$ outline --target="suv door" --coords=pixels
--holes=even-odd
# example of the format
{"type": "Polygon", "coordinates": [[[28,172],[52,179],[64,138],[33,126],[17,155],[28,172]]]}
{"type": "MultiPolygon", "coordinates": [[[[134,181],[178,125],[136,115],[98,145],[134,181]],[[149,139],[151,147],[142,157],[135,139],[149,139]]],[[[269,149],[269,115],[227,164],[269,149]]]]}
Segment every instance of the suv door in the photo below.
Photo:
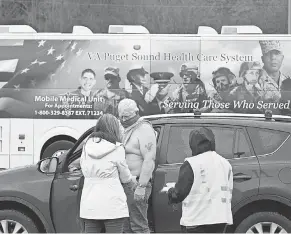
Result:
{"type": "Polygon", "coordinates": [[[249,199],[250,197],[258,195],[259,191],[260,179],[260,166],[259,161],[253,150],[251,142],[248,134],[245,128],[237,128],[235,138],[235,145],[233,158],[229,159],[233,169],[233,179],[234,183],[232,203],[233,208],[232,210],[234,214],[237,209],[243,201],[249,199]]]}
{"type": "Polygon", "coordinates": [[[161,145],[160,158],[166,161],[159,163],[154,177],[153,202],[153,206],[154,214],[158,217],[167,217],[166,219],[156,218],[155,221],[155,232],[180,232],[181,204],[178,204],[177,209],[173,209],[173,207],[168,205],[168,201],[167,194],[161,191],[172,187],[177,180],[178,179],[179,169],[185,158],[191,156],[191,153],[189,145],[189,134],[194,129],[203,126],[210,127],[215,135],[216,143],[216,151],[229,160],[233,167],[233,171],[234,175],[233,206],[237,204],[243,199],[257,194],[259,185],[259,166],[257,158],[254,155],[249,143],[250,143],[244,128],[238,128],[233,126],[205,125],[194,125],[186,124],[180,125],[177,124],[173,125],[167,125],[164,131],[163,138],[163,144],[161,145]],[[237,155],[241,156],[239,159],[237,155]]]}
{"type": "Polygon", "coordinates": [[[58,174],[53,182],[53,186],[51,200],[51,210],[53,222],[58,233],[80,233],[82,228],[81,223],[79,217],[79,205],[78,196],[80,181],[82,176],[81,169],[73,172],[66,172],[58,174]]]}
{"type": "Polygon", "coordinates": [[[275,195],[276,193],[283,197],[290,198],[290,175],[285,171],[289,171],[289,165],[288,161],[290,156],[290,151],[288,139],[289,139],[290,135],[288,132],[272,129],[266,129],[258,127],[248,127],[247,130],[254,147],[257,156],[260,163],[261,170],[260,177],[261,178],[260,183],[259,194],[271,194],[275,195]]]}
{"type": "Polygon", "coordinates": [[[81,190],[83,183],[83,179],[81,170],[78,162],[82,152],[82,147],[85,141],[91,132],[92,131],[88,131],[84,133],[76,143],[72,149],[72,153],[69,152],[65,161],[60,169],[60,172],[56,174],[55,178],[53,182],[51,193],[51,214],[54,225],[57,233],[80,233],[82,229],[82,223],[79,217],[79,206],[81,194],[81,190]]]}

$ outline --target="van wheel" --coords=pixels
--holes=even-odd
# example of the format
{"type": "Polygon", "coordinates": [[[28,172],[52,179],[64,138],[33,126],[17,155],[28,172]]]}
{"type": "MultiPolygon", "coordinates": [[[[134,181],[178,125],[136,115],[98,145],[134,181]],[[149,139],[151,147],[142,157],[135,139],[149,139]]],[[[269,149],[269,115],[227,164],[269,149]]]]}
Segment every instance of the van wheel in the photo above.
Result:
{"type": "Polygon", "coordinates": [[[64,152],[65,151],[71,148],[74,144],[73,142],[66,140],[62,140],[54,142],[51,144],[46,148],[41,156],[41,160],[42,159],[54,156],[58,156],[64,152]]]}
{"type": "Polygon", "coordinates": [[[275,212],[259,212],[253,214],[249,216],[241,222],[238,226],[235,231],[235,233],[291,233],[291,220],[275,212]]]}
{"type": "Polygon", "coordinates": [[[36,225],[32,219],[23,213],[15,210],[1,210],[0,213],[0,233],[38,233],[39,231],[36,225]]]}

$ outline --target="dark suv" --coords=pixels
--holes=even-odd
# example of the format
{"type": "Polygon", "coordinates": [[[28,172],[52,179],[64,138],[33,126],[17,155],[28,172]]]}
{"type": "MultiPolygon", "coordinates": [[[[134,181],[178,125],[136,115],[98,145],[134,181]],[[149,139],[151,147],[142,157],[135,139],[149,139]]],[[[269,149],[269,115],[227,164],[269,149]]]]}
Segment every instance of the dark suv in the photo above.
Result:
{"type": "MultiPolygon", "coordinates": [[[[153,190],[148,214],[151,226],[154,232],[180,232],[181,205],[176,209],[168,205],[167,195],[162,190],[172,185],[177,180],[179,169],[185,158],[191,155],[188,143],[189,132],[197,127],[206,126],[213,130],[216,140],[217,152],[229,160],[232,164],[234,177],[234,185],[232,205],[233,207],[234,225],[228,227],[228,232],[251,233],[287,233],[291,231],[291,117],[277,116],[226,114],[174,114],[172,115],[164,115],[148,116],[158,134],[157,160],[153,180],[153,190]]],[[[72,149],[57,158],[44,159],[36,165],[15,169],[7,170],[0,173],[0,232],[12,232],[19,228],[19,233],[24,231],[31,232],[59,232],[66,233],[79,232],[82,225],[78,217],[78,202],[81,193],[83,177],[80,169],[76,169],[84,141],[93,130],[90,129],[80,137],[72,149]]]]}

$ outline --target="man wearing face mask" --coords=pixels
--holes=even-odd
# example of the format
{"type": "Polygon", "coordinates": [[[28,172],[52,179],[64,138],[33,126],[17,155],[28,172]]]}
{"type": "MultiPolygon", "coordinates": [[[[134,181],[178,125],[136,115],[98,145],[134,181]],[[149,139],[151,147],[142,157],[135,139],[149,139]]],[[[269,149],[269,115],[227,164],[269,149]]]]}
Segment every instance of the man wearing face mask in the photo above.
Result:
{"type": "Polygon", "coordinates": [[[233,110],[233,97],[232,93],[237,85],[238,84],[234,83],[235,79],[235,75],[231,72],[229,68],[223,67],[219,67],[216,71],[212,72],[212,81],[216,92],[212,93],[210,96],[210,101],[214,103],[218,106],[219,106],[223,108],[214,108],[210,107],[209,110],[212,112],[232,112],[233,110]],[[228,109],[224,109],[223,106],[224,103],[230,103],[230,107],[228,109]]]}
{"type": "Polygon", "coordinates": [[[131,86],[131,90],[129,90],[130,96],[130,98],[134,100],[137,104],[139,111],[140,116],[150,115],[152,110],[151,109],[150,103],[148,103],[145,99],[145,97],[146,93],[150,90],[146,87],[147,79],[146,81],[146,76],[148,73],[142,66],[134,64],[130,69],[127,74],[127,79],[129,82],[131,86]]]}
{"type": "Polygon", "coordinates": [[[195,104],[193,103],[199,103],[198,109],[202,108],[203,106],[203,100],[207,100],[207,96],[205,86],[204,84],[199,78],[198,66],[196,64],[192,63],[186,63],[181,65],[180,72],[180,77],[182,78],[183,84],[180,85],[177,89],[173,91],[173,102],[183,103],[182,109],[181,107],[175,108],[171,111],[176,112],[182,112],[180,113],[189,112],[193,112],[193,107],[192,109],[190,105],[183,105],[188,102],[195,104]]]}
{"type": "Polygon", "coordinates": [[[151,179],[155,167],[156,151],[156,134],[150,122],[139,117],[139,110],[134,100],[130,99],[124,99],[119,103],[118,108],[119,118],[121,123],[124,128],[123,135],[123,144],[125,147],[126,161],[132,175],[137,177],[138,185],[134,191],[125,185],[124,188],[127,198],[130,218],[124,223],[124,233],[150,233],[147,216],[148,204],[148,200],[151,194],[152,188],[151,179]]]}
{"type": "Polygon", "coordinates": [[[151,86],[150,90],[146,93],[145,97],[145,101],[150,104],[151,114],[164,114],[169,112],[171,110],[163,103],[171,101],[171,98],[169,94],[170,85],[169,83],[174,74],[170,72],[154,72],[149,75],[153,78],[153,79],[155,83],[151,86]]]}
{"type": "Polygon", "coordinates": [[[263,99],[272,102],[277,102],[281,99],[281,94],[280,92],[283,81],[290,78],[285,75],[280,71],[284,57],[280,42],[281,41],[272,40],[270,41],[259,41],[261,48],[262,52],[262,56],[261,58],[264,65],[263,67],[262,82],[263,95],[263,99]]]}
{"type": "Polygon", "coordinates": [[[104,76],[106,83],[106,87],[105,89],[101,89],[96,92],[95,95],[99,97],[102,97],[104,101],[103,103],[96,103],[95,108],[97,109],[101,109],[100,105],[102,105],[102,107],[104,111],[104,113],[109,113],[115,115],[117,118],[118,114],[117,107],[119,102],[123,99],[129,97],[129,95],[126,91],[125,89],[120,88],[120,83],[121,79],[119,73],[119,68],[113,67],[107,67],[104,72],[104,76]]]}

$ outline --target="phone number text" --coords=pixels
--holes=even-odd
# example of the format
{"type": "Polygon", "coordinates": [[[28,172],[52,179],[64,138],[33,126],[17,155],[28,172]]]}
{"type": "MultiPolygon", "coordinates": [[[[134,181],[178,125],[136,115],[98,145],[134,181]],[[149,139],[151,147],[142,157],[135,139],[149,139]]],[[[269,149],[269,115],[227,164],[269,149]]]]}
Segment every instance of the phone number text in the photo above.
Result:
{"type": "Polygon", "coordinates": [[[99,111],[83,110],[65,110],[61,111],[57,110],[36,110],[35,113],[35,115],[50,116],[93,116],[91,115],[96,116],[103,115],[103,111],[99,111]]]}

